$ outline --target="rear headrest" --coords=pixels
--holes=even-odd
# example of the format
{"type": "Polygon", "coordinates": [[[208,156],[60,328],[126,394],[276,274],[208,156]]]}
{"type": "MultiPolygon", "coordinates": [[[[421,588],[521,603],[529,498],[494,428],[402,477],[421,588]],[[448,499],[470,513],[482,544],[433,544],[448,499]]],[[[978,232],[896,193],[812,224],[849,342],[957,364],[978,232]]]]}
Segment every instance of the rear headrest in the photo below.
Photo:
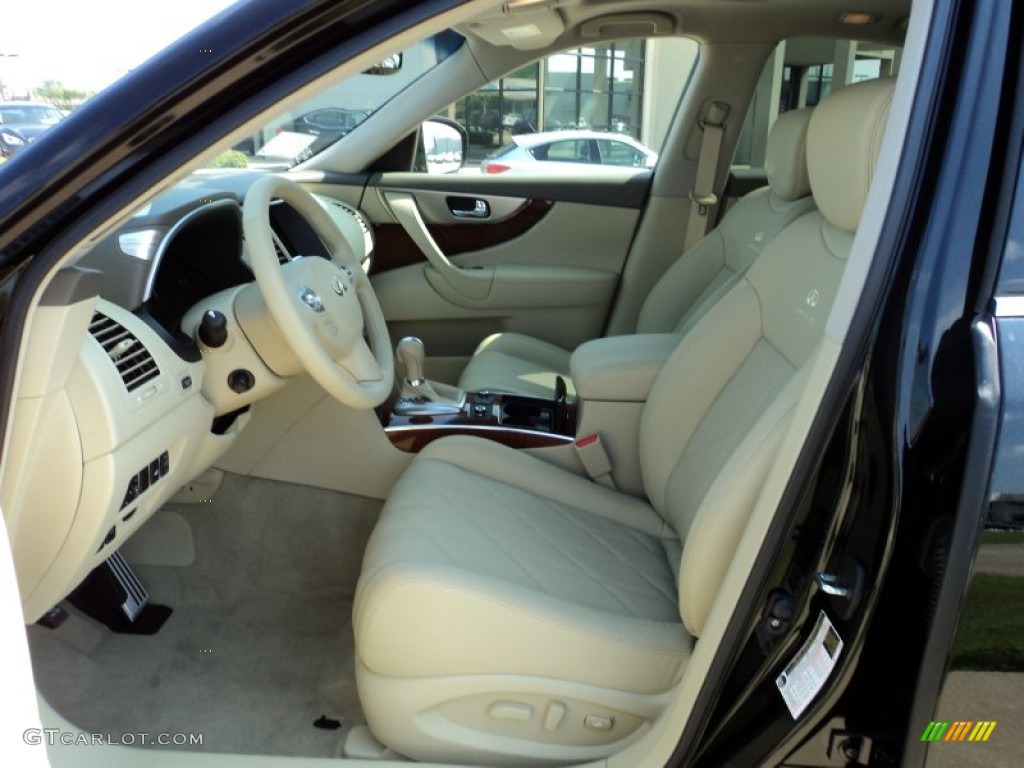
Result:
{"type": "Polygon", "coordinates": [[[810,183],[815,202],[823,216],[836,227],[852,234],[857,229],[873,175],[889,113],[896,80],[887,78],[868,81],[844,87],[827,95],[816,108],[810,122],[807,142],[810,183]]]}
{"type": "Polygon", "coordinates": [[[783,113],[776,120],[770,130],[766,147],[765,168],[769,184],[773,193],[786,200],[795,200],[808,196],[811,191],[808,175],[806,142],[809,122],[813,109],[807,108],[783,113]]]}

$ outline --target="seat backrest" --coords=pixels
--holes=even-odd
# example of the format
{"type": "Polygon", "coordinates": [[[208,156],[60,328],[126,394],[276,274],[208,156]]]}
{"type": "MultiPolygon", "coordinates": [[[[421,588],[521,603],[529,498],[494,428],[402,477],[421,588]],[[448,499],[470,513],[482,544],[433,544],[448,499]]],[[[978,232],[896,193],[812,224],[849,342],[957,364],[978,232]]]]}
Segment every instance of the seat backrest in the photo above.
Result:
{"type": "Polygon", "coordinates": [[[645,490],[651,502],[684,543],[679,572],[680,615],[689,632],[699,635],[752,510],[804,384],[808,360],[820,342],[864,206],[892,98],[893,80],[875,80],[837,90],[821,102],[811,120],[807,139],[810,182],[818,209],[804,215],[781,232],[735,286],[686,335],[657,377],[641,418],[640,458],[645,490]]]}
{"type": "Polygon", "coordinates": [[[806,159],[806,137],[812,109],[802,109],[781,114],[772,127],[767,141],[765,169],[769,185],[745,195],[729,210],[715,229],[682,255],[658,281],[642,305],[637,322],[637,333],[684,333],[720,298],[728,291],[757,258],[769,242],[790,223],[814,208],[808,177],[806,159]]]}

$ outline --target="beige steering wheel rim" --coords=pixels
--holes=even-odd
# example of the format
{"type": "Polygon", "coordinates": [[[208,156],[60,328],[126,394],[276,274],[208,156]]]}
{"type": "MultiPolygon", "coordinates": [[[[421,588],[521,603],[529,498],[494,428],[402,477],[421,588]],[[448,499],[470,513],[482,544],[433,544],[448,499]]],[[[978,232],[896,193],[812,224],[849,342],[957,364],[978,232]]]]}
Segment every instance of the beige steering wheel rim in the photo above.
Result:
{"type": "Polygon", "coordinates": [[[365,272],[330,215],[310,193],[294,182],[272,174],[257,181],[247,192],[243,207],[243,228],[252,269],[270,315],[308,372],[326,391],[342,403],[355,408],[373,408],[384,402],[393,391],[394,357],[384,316],[365,272]],[[333,261],[315,257],[300,259],[281,266],[273,244],[269,213],[272,199],[280,199],[291,205],[311,226],[327,247],[333,261]],[[369,343],[363,339],[364,321],[369,343]]]}

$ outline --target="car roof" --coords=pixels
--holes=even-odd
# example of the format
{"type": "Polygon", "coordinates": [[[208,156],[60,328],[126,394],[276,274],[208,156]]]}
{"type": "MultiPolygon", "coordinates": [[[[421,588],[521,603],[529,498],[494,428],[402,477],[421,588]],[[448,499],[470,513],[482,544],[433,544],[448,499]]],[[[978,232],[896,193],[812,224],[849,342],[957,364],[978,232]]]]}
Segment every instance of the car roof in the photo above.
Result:
{"type": "Polygon", "coordinates": [[[512,135],[512,139],[516,145],[526,148],[553,141],[580,139],[608,139],[619,140],[647,151],[652,151],[628,135],[609,131],[605,132],[586,129],[568,129],[560,130],[512,135]]]}

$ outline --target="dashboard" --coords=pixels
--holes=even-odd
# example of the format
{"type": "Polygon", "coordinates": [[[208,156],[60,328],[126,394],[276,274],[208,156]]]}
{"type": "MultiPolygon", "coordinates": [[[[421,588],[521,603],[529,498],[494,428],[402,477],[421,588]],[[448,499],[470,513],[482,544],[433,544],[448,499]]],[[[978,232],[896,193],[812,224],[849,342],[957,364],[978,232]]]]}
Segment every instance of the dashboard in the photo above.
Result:
{"type": "MultiPolygon", "coordinates": [[[[182,330],[180,324],[188,310],[203,298],[253,280],[242,229],[242,207],[246,187],[263,175],[258,173],[229,173],[191,178],[167,192],[142,209],[116,233],[104,239],[78,262],[79,266],[96,269],[105,275],[102,297],[147,319],[152,318],[163,332],[185,344],[193,329],[182,330]]],[[[271,206],[270,221],[280,262],[303,256],[331,257],[326,248],[305,219],[289,205],[278,200],[271,206]]],[[[355,256],[367,269],[373,254],[374,238],[367,218],[356,208],[338,200],[320,195],[316,196],[341,231],[355,256]]]]}
{"type": "MultiPolygon", "coordinates": [[[[244,294],[250,304],[258,298],[242,226],[242,207],[246,188],[263,174],[237,173],[194,177],[162,194],[52,280],[33,319],[13,430],[14,484],[1,490],[4,509],[20,510],[8,527],[16,532],[15,560],[26,620],[35,621],[67,595],[184,485],[211,466],[232,444],[247,423],[249,403],[284,383],[280,370],[271,370],[258,356],[237,323],[235,301],[244,294]],[[233,338],[223,349],[202,349],[196,338],[197,319],[209,305],[224,310],[233,338]],[[240,366],[253,369],[261,384],[246,396],[237,396],[225,385],[225,372],[240,366]],[[52,482],[53,466],[61,466],[61,482],[52,482]]],[[[269,206],[272,236],[280,263],[302,258],[331,258],[323,243],[301,214],[277,200],[269,206]]],[[[342,234],[351,253],[367,270],[373,253],[373,233],[362,212],[336,199],[316,196],[342,234]]]]}

